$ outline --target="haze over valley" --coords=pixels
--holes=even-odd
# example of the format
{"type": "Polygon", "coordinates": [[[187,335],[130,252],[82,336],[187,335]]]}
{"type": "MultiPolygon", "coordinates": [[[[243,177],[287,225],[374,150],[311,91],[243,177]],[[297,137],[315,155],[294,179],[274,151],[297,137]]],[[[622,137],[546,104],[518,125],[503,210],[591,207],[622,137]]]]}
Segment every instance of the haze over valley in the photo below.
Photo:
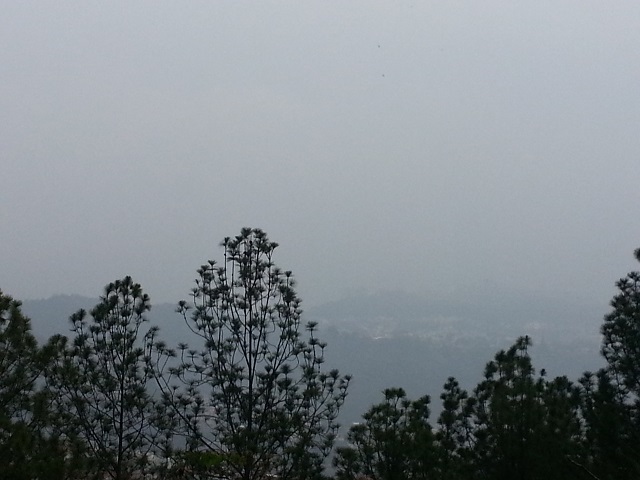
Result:
{"type": "MultiPolygon", "coordinates": [[[[378,401],[383,390],[392,386],[405,388],[412,397],[428,394],[432,396],[434,413],[440,410],[438,396],[448,376],[455,376],[464,387],[471,389],[482,375],[484,367],[498,350],[506,349],[520,336],[529,335],[533,342],[531,355],[537,370],[544,368],[550,376],[566,375],[575,381],[586,370],[595,371],[604,363],[599,353],[601,338],[599,329],[608,307],[548,298],[502,297],[500,304],[482,296],[436,300],[399,292],[381,292],[377,294],[350,297],[309,308],[303,314],[303,320],[319,322],[318,337],[327,343],[326,358],[328,366],[353,375],[353,383],[341,417],[342,422],[347,425],[361,420],[361,416],[371,404],[378,401]]],[[[63,295],[41,300],[26,300],[23,305],[25,313],[32,318],[35,332],[43,342],[48,336],[58,333],[69,334],[69,316],[80,308],[91,309],[98,299],[73,295],[63,295]]],[[[175,347],[182,341],[194,348],[201,348],[197,340],[187,328],[183,318],[175,312],[176,304],[161,303],[153,306],[148,316],[149,324],[160,326],[162,338],[175,347]]]]}

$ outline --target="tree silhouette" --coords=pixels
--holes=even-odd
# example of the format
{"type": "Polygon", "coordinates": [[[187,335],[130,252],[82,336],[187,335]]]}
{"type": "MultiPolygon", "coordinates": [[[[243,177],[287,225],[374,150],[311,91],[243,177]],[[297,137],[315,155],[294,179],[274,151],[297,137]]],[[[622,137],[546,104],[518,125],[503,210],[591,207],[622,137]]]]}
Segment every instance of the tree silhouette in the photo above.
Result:
{"type": "MultiPolygon", "coordinates": [[[[612,311],[605,316],[601,331],[603,336],[601,352],[608,365],[594,374],[587,371],[581,380],[582,390],[582,410],[585,421],[585,449],[587,453],[583,464],[600,479],[631,479],[640,477],[639,444],[640,446],[640,272],[633,271],[616,283],[618,292],[611,301],[612,311]]],[[[640,248],[634,251],[636,260],[640,261],[640,248]]]]}
{"type": "Polygon", "coordinates": [[[22,314],[20,302],[0,292],[0,478],[28,479],[46,476],[53,479],[62,478],[69,469],[69,463],[65,459],[65,452],[58,436],[52,427],[51,398],[47,389],[43,387],[42,374],[49,366],[57,351],[55,338],[43,347],[39,347],[35,338],[32,334],[30,320],[22,314]]]}
{"type": "Polygon", "coordinates": [[[65,434],[70,438],[80,439],[87,450],[86,462],[87,474],[99,479],[107,475],[115,480],[130,478],[135,472],[144,468],[150,451],[156,444],[154,424],[154,401],[147,391],[147,385],[151,377],[147,359],[144,354],[142,329],[146,313],[150,308],[149,298],[129,276],[107,285],[99,303],[91,310],[89,319],[84,309],[70,316],[75,337],[70,345],[64,345],[64,353],[50,376],[51,388],[57,393],[57,408],[65,434]]]}
{"type": "Polygon", "coordinates": [[[262,230],[245,228],[239,236],[223,240],[224,259],[221,265],[212,260],[200,267],[190,302],[182,301],[178,310],[202,345],[198,350],[182,345],[176,350],[170,349],[153,334],[150,339],[150,350],[156,357],[158,364],[167,367],[158,372],[157,379],[163,391],[164,402],[175,429],[185,437],[187,451],[215,454],[219,461],[211,468],[232,479],[257,480],[273,474],[290,480],[319,478],[324,460],[332,448],[337,429],[336,417],[346,395],[349,378],[341,376],[337,370],[323,371],[325,344],[316,338],[316,324],[308,323],[305,327],[307,338],[303,338],[300,303],[291,272],[283,271],[274,264],[273,255],[277,246],[262,230]]]}
{"type": "Polygon", "coordinates": [[[434,448],[432,430],[428,420],[430,398],[426,396],[414,401],[409,400],[402,388],[385,389],[383,402],[372,407],[363,416],[364,422],[351,427],[348,436],[351,446],[339,448],[334,463],[337,469],[336,476],[338,480],[356,480],[360,475],[381,480],[394,480],[427,479],[435,469],[436,455],[434,448]]]}

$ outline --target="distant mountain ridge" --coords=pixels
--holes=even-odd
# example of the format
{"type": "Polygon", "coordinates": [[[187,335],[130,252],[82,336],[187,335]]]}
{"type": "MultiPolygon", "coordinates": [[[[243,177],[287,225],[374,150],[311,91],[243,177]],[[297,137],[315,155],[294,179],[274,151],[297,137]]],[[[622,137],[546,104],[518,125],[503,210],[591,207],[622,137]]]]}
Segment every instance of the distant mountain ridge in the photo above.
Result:
{"type": "MultiPolygon", "coordinates": [[[[434,416],[439,410],[438,396],[447,377],[454,376],[467,388],[471,388],[481,379],[484,366],[499,349],[507,349],[519,335],[531,335],[534,345],[531,352],[536,369],[545,368],[552,376],[565,374],[575,380],[584,370],[595,370],[601,366],[599,326],[607,308],[555,300],[520,297],[495,300],[469,297],[460,300],[423,298],[401,292],[384,292],[350,297],[309,308],[303,314],[303,321],[317,321],[319,325],[318,336],[329,345],[326,350],[327,366],[353,375],[352,387],[341,417],[344,424],[356,421],[369,405],[379,401],[382,389],[395,386],[404,387],[411,396],[432,395],[434,416]]],[[[69,317],[80,308],[90,310],[99,299],[72,295],[57,295],[48,299],[23,301],[23,312],[32,319],[34,334],[41,341],[56,333],[70,335],[69,317]]],[[[197,339],[189,330],[173,304],[162,303],[153,306],[148,314],[149,324],[160,326],[160,336],[172,346],[185,342],[198,349],[197,339]]]]}

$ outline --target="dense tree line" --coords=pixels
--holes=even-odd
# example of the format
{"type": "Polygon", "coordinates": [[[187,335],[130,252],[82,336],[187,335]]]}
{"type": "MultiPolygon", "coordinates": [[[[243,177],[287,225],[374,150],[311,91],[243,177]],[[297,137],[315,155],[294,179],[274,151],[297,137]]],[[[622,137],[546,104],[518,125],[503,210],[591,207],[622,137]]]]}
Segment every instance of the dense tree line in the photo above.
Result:
{"type": "Polygon", "coordinates": [[[350,377],[324,368],[325,343],[319,340],[315,323],[304,324],[293,276],[273,263],[276,245],[260,229],[243,229],[239,236],[223,240],[224,259],[219,263],[211,260],[199,268],[190,300],[179,303],[177,313],[191,330],[195,343],[174,345],[162,339],[162,331],[149,324],[150,299],[129,276],[108,284],[95,308],[71,314],[72,336],[53,336],[45,345],[38,345],[18,301],[0,292],[0,479],[114,479],[153,478],[261,480],[269,478],[357,480],[462,479],[640,479],[640,273],[632,272],[617,283],[618,292],[602,325],[602,353],[607,366],[596,372],[586,372],[576,383],[565,377],[548,378],[544,370],[536,371],[529,356],[532,341],[526,335],[488,361],[481,381],[470,391],[463,389],[454,377],[448,379],[439,398],[443,409],[433,424],[430,418],[431,397],[409,398],[401,387],[386,388],[380,403],[373,405],[346,434],[347,446],[336,448],[332,458],[333,469],[326,468],[338,433],[337,417],[347,395],[350,377]]]}
{"type": "MultiPolygon", "coordinates": [[[[595,373],[587,372],[575,383],[565,377],[547,378],[544,369],[537,374],[529,357],[530,337],[521,337],[507,350],[498,352],[486,366],[483,378],[471,392],[462,389],[455,378],[449,378],[440,397],[443,407],[434,427],[429,423],[429,396],[411,401],[402,389],[387,389],[381,403],[372,407],[363,417],[363,423],[351,427],[348,437],[351,446],[339,448],[333,462],[338,480],[365,478],[380,480],[429,479],[583,479],[640,479],[640,272],[633,272],[617,282],[618,293],[611,302],[612,311],[605,316],[601,331],[603,336],[601,352],[608,365],[595,373]]],[[[640,248],[634,254],[640,262],[640,248]]]]}

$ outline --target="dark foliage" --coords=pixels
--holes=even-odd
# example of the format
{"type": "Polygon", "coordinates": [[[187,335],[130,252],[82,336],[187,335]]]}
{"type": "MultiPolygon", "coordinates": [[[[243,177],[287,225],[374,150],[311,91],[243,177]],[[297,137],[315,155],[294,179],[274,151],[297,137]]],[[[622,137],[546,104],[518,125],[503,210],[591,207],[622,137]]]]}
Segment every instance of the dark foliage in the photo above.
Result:
{"type": "MultiPolygon", "coordinates": [[[[259,229],[243,229],[238,237],[224,239],[224,262],[210,261],[199,269],[190,302],[180,302],[178,311],[200,343],[199,348],[169,348],[156,328],[144,329],[150,299],[129,276],[108,285],[98,304],[88,314],[82,309],[71,317],[74,339],[56,336],[40,347],[31,332],[30,320],[21,313],[20,303],[0,292],[0,479],[138,478],[147,474],[169,479],[323,479],[325,462],[332,449],[338,430],[337,417],[346,395],[350,377],[323,370],[325,345],[316,337],[316,324],[302,325],[302,312],[291,272],[281,270],[272,262],[276,245],[259,229]]],[[[528,336],[520,337],[509,349],[499,351],[485,367],[483,378],[472,391],[466,392],[453,377],[448,379],[440,396],[443,406],[434,429],[429,422],[430,396],[410,400],[402,388],[385,388],[382,402],[372,406],[348,432],[348,445],[339,448],[333,460],[336,480],[457,480],[558,479],[625,480],[640,477],[640,273],[632,272],[616,283],[618,290],[602,326],[602,353],[607,366],[594,373],[586,372],[575,385],[563,375],[552,379],[534,369],[529,353],[532,342],[528,336]]]]}
{"type": "Polygon", "coordinates": [[[42,373],[48,368],[56,353],[55,340],[40,348],[31,332],[30,320],[22,314],[19,302],[0,292],[0,478],[13,479],[50,478],[63,478],[71,469],[60,439],[52,425],[53,421],[50,406],[52,397],[42,384],[42,373]]]}
{"type": "Polygon", "coordinates": [[[60,422],[60,429],[84,458],[84,475],[102,478],[105,474],[116,480],[122,480],[144,470],[150,453],[158,445],[154,424],[154,401],[147,388],[151,376],[144,353],[142,328],[146,313],[150,308],[149,298],[129,276],[106,286],[99,303],[91,310],[89,319],[83,309],[70,317],[75,335],[71,343],[61,342],[62,353],[48,377],[50,387],[55,395],[55,406],[60,422]]]}
{"type": "Polygon", "coordinates": [[[351,427],[347,438],[351,446],[338,449],[334,464],[337,470],[336,478],[340,480],[354,480],[361,475],[382,480],[428,479],[435,467],[432,429],[428,421],[430,398],[426,396],[414,401],[408,399],[404,390],[400,388],[393,388],[383,391],[384,399],[382,403],[373,406],[363,417],[364,422],[351,427]]]}
{"type": "Polygon", "coordinates": [[[243,229],[240,236],[223,240],[224,259],[221,264],[211,260],[200,268],[190,302],[181,302],[178,309],[201,344],[198,350],[182,345],[175,351],[167,348],[164,342],[151,338],[150,350],[157,356],[157,363],[168,367],[157,375],[168,417],[176,433],[184,436],[189,450],[214,453],[223,461],[215,467],[225,476],[246,480],[258,480],[270,475],[291,479],[319,478],[323,469],[323,462],[331,450],[337,430],[337,415],[346,395],[349,378],[341,376],[337,370],[323,371],[325,344],[316,338],[316,325],[312,323],[302,326],[300,304],[291,272],[281,270],[272,262],[276,245],[259,229],[243,229]]]}

